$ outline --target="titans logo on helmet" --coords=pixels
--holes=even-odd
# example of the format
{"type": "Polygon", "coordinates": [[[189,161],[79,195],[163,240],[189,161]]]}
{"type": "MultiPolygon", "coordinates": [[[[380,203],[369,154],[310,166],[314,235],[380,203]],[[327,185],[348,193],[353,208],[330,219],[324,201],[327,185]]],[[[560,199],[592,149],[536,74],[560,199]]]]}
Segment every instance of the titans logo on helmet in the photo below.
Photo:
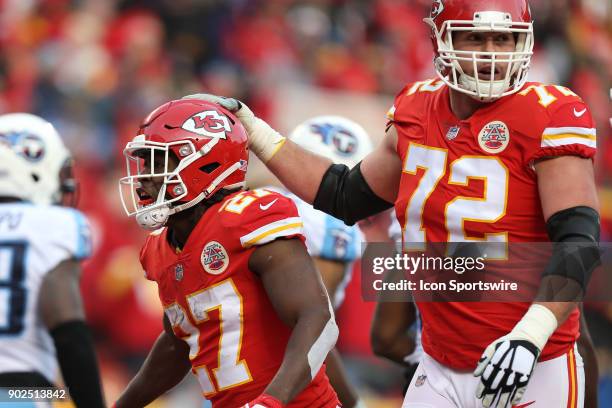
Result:
{"type": "Polygon", "coordinates": [[[350,155],[354,153],[358,146],[358,141],[354,134],[343,127],[330,124],[312,124],[311,129],[314,133],[319,134],[324,144],[330,146],[337,152],[342,155],[350,155]]]}
{"type": "Polygon", "coordinates": [[[26,159],[33,162],[37,161],[43,158],[45,153],[45,144],[41,138],[32,134],[20,132],[12,132],[8,133],[0,134],[0,143],[7,145],[26,159]]]}

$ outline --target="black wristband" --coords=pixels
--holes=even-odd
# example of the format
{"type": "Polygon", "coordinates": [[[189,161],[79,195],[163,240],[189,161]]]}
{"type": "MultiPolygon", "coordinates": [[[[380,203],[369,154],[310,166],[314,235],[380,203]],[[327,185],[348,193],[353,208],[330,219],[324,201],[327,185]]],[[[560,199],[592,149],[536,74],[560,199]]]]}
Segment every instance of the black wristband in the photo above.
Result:
{"type": "Polygon", "coordinates": [[[102,394],[96,357],[91,335],[85,321],[77,320],[63,323],[50,330],[55,346],[59,363],[64,381],[71,397],[77,407],[86,407],[96,408],[105,406],[102,394]]]}

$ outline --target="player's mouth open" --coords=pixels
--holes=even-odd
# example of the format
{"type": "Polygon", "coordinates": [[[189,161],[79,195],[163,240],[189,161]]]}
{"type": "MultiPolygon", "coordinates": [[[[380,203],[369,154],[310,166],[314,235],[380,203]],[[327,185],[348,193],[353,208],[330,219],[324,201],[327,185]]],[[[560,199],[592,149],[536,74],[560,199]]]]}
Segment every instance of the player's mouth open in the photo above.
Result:
{"type": "Polygon", "coordinates": [[[137,188],[136,191],[137,196],[138,194],[139,204],[143,207],[144,207],[152,204],[154,201],[153,197],[144,190],[144,188],[137,188]]]}
{"type": "MultiPolygon", "coordinates": [[[[478,74],[480,79],[486,80],[490,80],[492,76],[491,74],[492,72],[492,67],[490,66],[484,66],[478,70],[478,74]]],[[[493,72],[493,77],[496,79],[501,79],[500,77],[501,71],[497,66],[493,72]]]]}

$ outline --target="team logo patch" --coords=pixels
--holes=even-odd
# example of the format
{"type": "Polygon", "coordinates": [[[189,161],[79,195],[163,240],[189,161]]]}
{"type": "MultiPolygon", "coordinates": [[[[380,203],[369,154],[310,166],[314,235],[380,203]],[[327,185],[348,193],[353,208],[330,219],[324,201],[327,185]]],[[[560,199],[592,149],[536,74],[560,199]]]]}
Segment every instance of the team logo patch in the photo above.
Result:
{"type": "Polygon", "coordinates": [[[332,140],[333,146],[335,147],[336,151],[343,155],[349,155],[354,154],[358,146],[358,143],[356,138],[353,134],[348,131],[343,129],[340,129],[333,135],[332,140]]]}
{"type": "Polygon", "coordinates": [[[175,267],[175,279],[176,281],[180,281],[183,279],[184,273],[184,268],[182,264],[177,264],[175,267]]]}
{"type": "Polygon", "coordinates": [[[45,155],[46,150],[44,141],[36,135],[20,132],[14,132],[12,133],[0,134],[0,143],[14,150],[18,154],[30,162],[36,162],[41,160],[45,155]]]}
{"type": "Polygon", "coordinates": [[[352,237],[347,232],[341,229],[333,229],[329,232],[333,238],[333,243],[334,253],[337,258],[342,259],[347,256],[349,248],[349,243],[352,237]]]}
{"type": "Polygon", "coordinates": [[[493,121],[484,126],[478,137],[480,148],[486,152],[495,154],[503,152],[508,146],[510,139],[510,133],[506,124],[500,121],[493,121]]]}
{"type": "Polygon", "coordinates": [[[206,272],[215,275],[220,275],[226,270],[229,263],[229,257],[224,247],[219,243],[215,241],[211,241],[205,245],[201,255],[201,263],[206,272]]]}
{"type": "Polygon", "coordinates": [[[226,132],[230,132],[231,130],[229,119],[225,116],[220,114],[214,110],[210,110],[197,113],[189,118],[182,124],[181,128],[188,131],[207,137],[226,139],[226,132]]]}
{"type": "Polygon", "coordinates": [[[427,377],[428,376],[423,374],[423,375],[418,376],[415,382],[415,386],[418,387],[423,386],[425,382],[427,377]]]}
{"type": "Polygon", "coordinates": [[[316,134],[320,135],[323,143],[333,148],[339,155],[348,156],[354,154],[358,147],[358,139],[354,134],[344,127],[325,123],[327,124],[315,124],[311,125],[311,130],[316,134]]]}
{"type": "Polygon", "coordinates": [[[436,18],[444,11],[444,7],[443,0],[434,0],[432,4],[432,7],[430,16],[431,20],[436,18]]]}
{"type": "Polygon", "coordinates": [[[446,139],[449,141],[451,141],[453,140],[459,135],[460,131],[460,127],[458,126],[453,126],[451,127],[450,127],[446,135],[446,139]]]}

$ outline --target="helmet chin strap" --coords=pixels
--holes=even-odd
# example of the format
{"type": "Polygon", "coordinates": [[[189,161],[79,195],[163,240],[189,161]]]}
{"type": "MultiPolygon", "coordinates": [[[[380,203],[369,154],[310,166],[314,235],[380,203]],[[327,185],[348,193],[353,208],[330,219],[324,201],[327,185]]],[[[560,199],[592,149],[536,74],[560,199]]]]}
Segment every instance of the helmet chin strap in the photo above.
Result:
{"type": "MultiPolygon", "coordinates": [[[[211,184],[195,198],[186,203],[172,207],[169,205],[165,205],[148,211],[144,211],[136,216],[138,224],[143,228],[149,230],[154,230],[164,226],[171,215],[175,214],[182,211],[190,208],[196,205],[206,198],[208,198],[221,182],[243,166],[241,162],[236,162],[215,178],[211,184]]],[[[245,183],[237,183],[235,187],[243,187],[245,183]]]]}
{"type": "Polygon", "coordinates": [[[169,214],[170,208],[167,206],[163,206],[148,211],[144,211],[136,215],[136,219],[140,227],[147,230],[152,231],[164,226],[169,218],[169,214]]]}

